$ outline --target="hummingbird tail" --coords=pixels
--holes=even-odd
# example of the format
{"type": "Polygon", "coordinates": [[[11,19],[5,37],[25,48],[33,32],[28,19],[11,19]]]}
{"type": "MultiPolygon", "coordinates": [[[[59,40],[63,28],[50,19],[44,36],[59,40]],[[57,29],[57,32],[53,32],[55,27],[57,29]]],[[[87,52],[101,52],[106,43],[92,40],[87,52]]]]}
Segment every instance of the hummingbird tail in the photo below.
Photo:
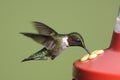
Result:
{"type": "Polygon", "coordinates": [[[34,58],[26,58],[24,59],[20,62],[31,61],[29,60],[34,60],[34,58]]]}
{"type": "Polygon", "coordinates": [[[48,52],[46,48],[44,48],[42,49],[28,57],[28,58],[23,59],[21,62],[23,62],[33,60],[47,60],[49,58],[47,57],[46,56],[48,52]]]}

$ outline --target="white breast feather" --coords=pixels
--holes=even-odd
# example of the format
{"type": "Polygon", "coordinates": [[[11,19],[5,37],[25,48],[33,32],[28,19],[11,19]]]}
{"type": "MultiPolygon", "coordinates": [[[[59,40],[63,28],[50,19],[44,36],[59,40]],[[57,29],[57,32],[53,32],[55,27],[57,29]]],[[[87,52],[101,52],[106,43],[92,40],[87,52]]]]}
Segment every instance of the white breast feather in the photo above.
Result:
{"type": "Polygon", "coordinates": [[[62,40],[63,44],[62,42],[63,49],[66,49],[69,45],[68,41],[68,37],[66,36],[67,37],[63,37],[62,40]]]}

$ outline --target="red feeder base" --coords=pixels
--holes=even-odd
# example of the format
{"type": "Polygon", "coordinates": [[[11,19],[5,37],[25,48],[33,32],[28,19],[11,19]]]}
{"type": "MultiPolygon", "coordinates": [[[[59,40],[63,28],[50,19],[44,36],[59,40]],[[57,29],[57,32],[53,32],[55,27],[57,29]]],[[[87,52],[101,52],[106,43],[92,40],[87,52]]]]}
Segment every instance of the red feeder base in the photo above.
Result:
{"type": "Polygon", "coordinates": [[[92,60],[82,61],[84,62],[78,61],[80,60],[75,61],[73,67],[74,65],[73,76],[73,80],[120,80],[120,33],[114,32],[113,35],[112,41],[110,46],[111,47],[105,50],[104,49],[104,53],[96,57],[96,58],[92,60]]]}

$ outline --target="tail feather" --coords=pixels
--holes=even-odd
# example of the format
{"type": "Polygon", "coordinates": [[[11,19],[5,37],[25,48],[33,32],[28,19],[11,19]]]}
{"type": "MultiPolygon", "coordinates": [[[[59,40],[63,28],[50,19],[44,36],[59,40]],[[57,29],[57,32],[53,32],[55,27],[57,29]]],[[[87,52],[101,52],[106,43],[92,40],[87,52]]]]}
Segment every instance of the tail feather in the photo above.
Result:
{"type": "Polygon", "coordinates": [[[44,48],[39,51],[35,53],[27,58],[24,59],[20,62],[23,62],[33,60],[46,60],[48,58],[46,56],[48,52],[46,48],[44,48]]]}
{"type": "Polygon", "coordinates": [[[29,60],[34,60],[34,58],[26,58],[24,59],[20,62],[31,61],[29,60]]]}

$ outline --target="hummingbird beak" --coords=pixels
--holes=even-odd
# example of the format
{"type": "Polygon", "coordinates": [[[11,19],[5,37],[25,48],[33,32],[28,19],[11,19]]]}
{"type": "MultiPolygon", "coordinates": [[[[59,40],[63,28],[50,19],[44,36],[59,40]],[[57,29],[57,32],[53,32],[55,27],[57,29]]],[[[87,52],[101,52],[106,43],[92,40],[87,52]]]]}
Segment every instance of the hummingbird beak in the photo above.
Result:
{"type": "Polygon", "coordinates": [[[87,48],[85,47],[84,46],[85,51],[90,55],[91,54],[87,48]]]}

